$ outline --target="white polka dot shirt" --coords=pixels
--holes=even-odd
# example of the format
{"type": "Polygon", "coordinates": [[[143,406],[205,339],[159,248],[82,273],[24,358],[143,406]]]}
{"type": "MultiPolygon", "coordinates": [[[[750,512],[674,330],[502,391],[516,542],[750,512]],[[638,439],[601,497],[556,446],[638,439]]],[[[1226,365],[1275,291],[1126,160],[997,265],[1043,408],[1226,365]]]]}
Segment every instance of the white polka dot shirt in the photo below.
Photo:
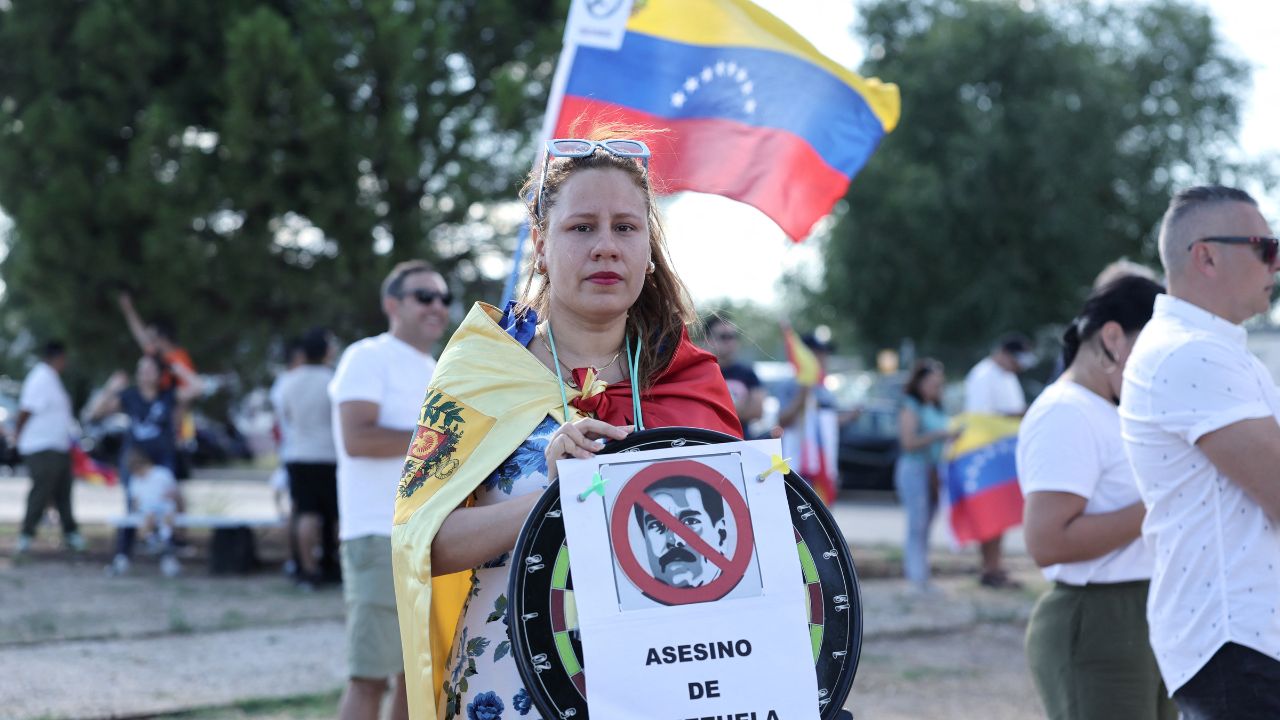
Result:
{"type": "Polygon", "coordinates": [[[1197,306],[1163,294],[1157,298],[1154,316],[1140,335],[1125,370],[1120,413],[1125,446],[1147,511],[1142,533],[1156,557],[1148,605],[1151,644],[1170,695],[1194,676],[1224,643],[1235,642],[1280,660],[1280,532],[1257,503],[1211,464],[1195,443],[1206,434],[1244,420],[1280,415],[1280,395],[1266,367],[1246,349],[1246,330],[1197,306]]]}

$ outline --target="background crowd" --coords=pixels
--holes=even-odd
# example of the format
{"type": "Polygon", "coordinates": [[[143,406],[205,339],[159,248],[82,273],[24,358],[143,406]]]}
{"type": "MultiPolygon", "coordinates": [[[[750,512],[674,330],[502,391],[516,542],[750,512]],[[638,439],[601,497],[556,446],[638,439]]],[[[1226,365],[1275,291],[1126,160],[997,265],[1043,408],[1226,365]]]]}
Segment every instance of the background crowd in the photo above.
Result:
{"type": "MultiPolygon", "coordinates": [[[[498,655],[505,548],[560,458],[584,456],[644,425],[699,423],[748,438],[773,438],[828,503],[865,481],[868,453],[880,488],[893,489],[906,517],[901,568],[914,596],[938,595],[930,555],[939,514],[967,484],[943,471],[978,426],[1016,428],[989,445],[1010,450],[1002,498],[1016,497],[1030,555],[1053,586],[1036,607],[1027,635],[1028,666],[1050,717],[1277,717],[1280,499],[1271,473],[1280,463],[1280,398],[1269,370],[1247,350],[1245,323],[1272,310],[1279,243],[1248,192],[1191,181],[1234,177],[1265,188],[1269,171],[1228,151],[1239,129],[1250,68],[1223,47],[1206,10],[1180,3],[1092,5],[874,0],[861,9],[866,71],[894,79],[913,94],[914,114],[888,138],[822,236],[820,278],[787,282],[786,311],[694,306],[668,251],[646,146],[629,136],[552,142],[531,170],[525,162],[559,42],[548,5],[493,1],[434,16],[434,5],[298,3],[176,12],[164,5],[129,13],[0,2],[0,56],[30,58],[0,80],[0,200],[15,219],[5,247],[2,363],[24,377],[5,436],[31,477],[15,557],[25,562],[55,517],[67,551],[83,554],[87,542],[74,516],[74,475],[113,478],[125,489],[107,574],[135,574],[140,545],[169,577],[182,574],[193,521],[182,488],[199,450],[202,409],[226,416],[228,376],[265,387],[275,427],[276,485],[288,526],[290,580],[303,592],[341,587],[347,622],[344,718],[370,717],[388,693],[397,718],[425,702],[446,717],[528,711],[528,696],[498,655]],[[504,451],[465,471],[467,496],[439,493],[460,420],[423,399],[432,378],[489,402],[521,369],[531,397],[491,401],[504,451]],[[470,604],[456,608],[458,642],[401,648],[402,626],[427,645],[432,569],[475,572],[470,604]],[[528,281],[515,306],[467,312],[471,301],[497,296],[490,260],[510,257],[515,215],[529,227],[528,281]],[[466,686],[471,639],[488,632],[495,669],[466,686]],[[441,688],[405,682],[406,658],[455,671],[441,688]],[[458,356],[494,370],[470,385],[458,356]],[[474,347],[514,349],[509,368],[474,347]],[[1124,252],[1144,260],[1108,265],[1086,291],[1099,266],[1124,252]],[[873,371],[860,370],[869,353],[892,346],[873,371]],[[119,444],[87,430],[115,423],[119,444]],[[183,42],[154,43],[158,26],[183,42]]],[[[974,549],[974,582],[1002,593],[1020,590],[1003,552],[1005,524],[987,524],[974,549]]]]}

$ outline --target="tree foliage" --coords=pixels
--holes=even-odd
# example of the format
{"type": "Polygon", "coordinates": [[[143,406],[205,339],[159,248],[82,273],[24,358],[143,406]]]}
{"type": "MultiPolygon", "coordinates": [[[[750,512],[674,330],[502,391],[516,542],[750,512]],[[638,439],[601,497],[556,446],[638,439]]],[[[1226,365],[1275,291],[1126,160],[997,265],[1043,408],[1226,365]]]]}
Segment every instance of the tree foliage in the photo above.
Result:
{"type": "Polygon", "coordinates": [[[902,338],[913,338],[921,351],[967,361],[984,352],[997,333],[1017,329],[1027,332],[1072,318],[1093,276],[1107,263],[1123,255],[1157,265],[1152,233],[1173,190],[1198,181],[1237,182],[1243,169],[1231,162],[1249,70],[1222,45],[1207,10],[1187,2],[1035,4],[973,0],[873,0],[865,9],[859,31],[870,49],[864,72],[899,83],[903,96],[903,119],[851,186],[846,211],[825,247],[825,281],[820,293],[872,347],[896,347],[902,338]]]}
{"type": "Polygon", "coordinates": [[[4,331],[68,337],[81,368],[95,374],[137,355],[114,302],[117,291],[131,290],[144,317],[169,316],[202,368],[260,373],[277,338],[313,324],[326,324],[349,339],[385,328],[377,299],[377,285],[393,263],[409,257],[426,257],[463,282],[478,282],[477,258],[503,239],[490,217],[495,199],[510,199],[531,155],[530,140],[542,113],[568,0],[225,0],[216,3],[179,0],[51,0],[0,5],[0,204],[16,221],[1,271],[6,286],[4,331]]]}

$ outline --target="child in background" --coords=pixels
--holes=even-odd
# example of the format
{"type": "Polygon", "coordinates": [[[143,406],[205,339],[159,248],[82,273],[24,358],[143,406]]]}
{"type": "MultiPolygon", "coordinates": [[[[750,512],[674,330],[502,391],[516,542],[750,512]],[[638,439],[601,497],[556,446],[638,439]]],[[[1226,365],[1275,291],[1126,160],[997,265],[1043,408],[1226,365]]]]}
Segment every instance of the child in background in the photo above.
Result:
{"type": "MultiPolygon", "coordinates": [[[[134,446],[129,452],[127,461],[131,475],[128,492],[133,512],[142,515],[141,535],[150,547],[158,548],[162,555],[160,569],[165,576],[172,577],[180,573],[180,564],[175,555],[172,541],[178,494],[177,482],[172,472],[167,468],[154,462],[144,450],[134,446]]],[[[121,556],[117,556],[116,565],[120,564],[121,556]]],[[[127,568],[128,559],[124,557],[124,564],[127,568]]]]}

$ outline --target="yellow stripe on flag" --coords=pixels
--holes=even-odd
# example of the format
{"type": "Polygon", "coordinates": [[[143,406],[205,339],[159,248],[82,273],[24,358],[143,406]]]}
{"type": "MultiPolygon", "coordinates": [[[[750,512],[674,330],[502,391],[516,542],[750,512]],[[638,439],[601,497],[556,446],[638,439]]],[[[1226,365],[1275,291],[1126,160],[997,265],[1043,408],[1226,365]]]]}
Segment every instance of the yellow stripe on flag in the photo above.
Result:
{"type": "Polygon", "coordinates": [[[789,359],[795,370],[796,383],[806,387],[811,387],[817,384],[821,376],[822,368],[816,356],[793,331],[789,326],[783,326],[783,332],[787,347],[789,359]]]}
{"type": "Polygon", "coordinates": [[[945,459],[950,460],[959,456],[1008,437],[1017,435],[1020,422],[1020,418],[999,415],[970,413],[956,415],[952,420],[951,427],[964,427],[964,432],[949,446],[945,459]]]}
{"type": "Polygon", "coordinates": [[[860,94],[881,123],[886,133],[894,130],[900,118],[901,102],[897,84],[883,82],[876,78],[864,78],[824,56],[801,35],[773,15],[748,0],[650,0],[629,19],[627,30],[686,44],[709,46],[729,46],[770,50],[789,54],[826,70],[860,94]]]}

